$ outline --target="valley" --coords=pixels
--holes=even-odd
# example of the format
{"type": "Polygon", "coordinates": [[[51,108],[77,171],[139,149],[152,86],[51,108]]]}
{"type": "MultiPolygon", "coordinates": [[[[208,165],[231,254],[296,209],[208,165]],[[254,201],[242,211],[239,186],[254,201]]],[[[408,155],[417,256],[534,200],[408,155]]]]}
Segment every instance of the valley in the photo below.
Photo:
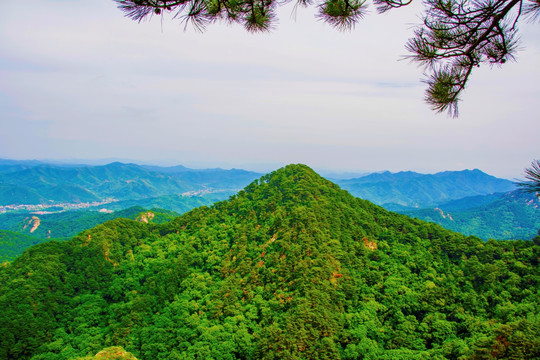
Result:
{"type": "Polygon", "coordinates": [[[42,204],[20,204],[4,205],[0,205],[0,214],[7,213],[18,212],[22,213],[26,212],[30,212],[36,214],[41,214],[58,212],[62,211],[77,210],[89,208],[97,207],[108,204],[119,200],[113,199],[105,199],[107,200],[88,202],[62,203],[42,204]]]}

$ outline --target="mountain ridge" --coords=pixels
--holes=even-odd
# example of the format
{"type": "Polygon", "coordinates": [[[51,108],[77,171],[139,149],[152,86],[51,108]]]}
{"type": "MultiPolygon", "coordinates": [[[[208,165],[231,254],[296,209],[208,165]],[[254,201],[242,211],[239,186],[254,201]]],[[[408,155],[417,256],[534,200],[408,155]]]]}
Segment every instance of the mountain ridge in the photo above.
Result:
{"type": "Polygon", "coordinates": [[[240,189],[261,174],[240,170],[223,170],[219,169],[203,170],[196,170],[190,169],[177,173],[160,173],[135,164],[125,164],[117,162],[99,166],[78,166],[62,167],[50,164],[41,164],[31,167],[8,172],[0,172],[0,204],[5,205],[19,204],[23,201],[31,201],[39,203],[60,202],[88,202],[110,198],[114,198],[118,200],[133,200],[181,193],[209,188],[216,188],[222,190],[240,189]]]}
{"type": "Polygon", "coordinates": [[[514,190],[516,187],[514,183],[508,180],[496,178],[477,169],[472,170],[448,171],[432,174],[421,174],[413,172],[406,172],[392,173],[388,172],[371,174],[360,178],[336,181],[341,186],[356,196],[369,200],[379,205],[387,206],[391,204],[412,207],[426,207],[468,196],[483,195],[514,190]]]}
{"type": "Polygon", "coordinates": [[[439,226],[393,213],[350,194],[303,165],[290,165],[255,180],[229,200],[193,210],[165,224],[148,224],[122,219],[113,220],[86,231],[66,242],[49,242],[31,248],[14,261],[0,268],[0,337],[0,356],[6,358],[74,358],[96,353],[101,349],[119,345],[139,359],[177,358],[182,359],[419,359],[450,358],[475,359],[495,350],[508,357],[534,358],[540,354],[538,303],[533,290],[538,287],[538,241],[484,241],[443,229],[439,226]]]}
{"type": "MultiPolygon", "coordinates": [[[[96,166],[58,166],[54,164],[30,163],[33,167],[16,172],[2,173],[0,164],[0,204],[10,204],[14,202],[50,206],[58,203],[68,208],[76,208],[94,202],[108,202],[107,209],[120,210],[131,206],[156,207],[165,208],[182,213],[196,206],[223,200],[246,185],[260,174],[240,170],[204,169],[200,170],[190,169],[181,165],[166,167],[115,162],[104,165],[96,166]]],[[[536,234],[535,214],[523,204],[516,203],[511,206],[502,206],[496,202],[498,193],[483,195],[492,191],[514,189],[514,183],[488,175],[477,169],[458,171],[446,171],[435,174],[422,174],[410,171],[396,173],[386,172],[369,174],[364,177],[334,181],[354,195],[374,202],[390,210],[433,221],[459,231],[479,236],[485,239],[495,236],[507,238],[512,236],[529,238],[536,234]],[[493,216],[506,219],[500,222],[489,222],[489,226],[478,226],[478,215],[470,209],[457,216],[460,220],[459,226],[431,211],[422,209],[446,208],[446,202],[456,201],[463,206],[474,207],[474,201],[487,204],[493,202],[489,211],[493,216]],[[518,231],[508,231],[518,223],[518,231]],[[476,200],[471,200],[470,196],[477,196],[476,200]],[[518,220],[519,215],[526,217],[518,220]],[[498,228],[505,229],[502,233],[498,228]]],[[[26,212],[11,205],[6,211],[26,212]]],[[[25,162],[6,162],[11,165],[16,164],[29,165],[25,162]]],[[[8,230],[13,228],[2,226],[8,230]]]]}

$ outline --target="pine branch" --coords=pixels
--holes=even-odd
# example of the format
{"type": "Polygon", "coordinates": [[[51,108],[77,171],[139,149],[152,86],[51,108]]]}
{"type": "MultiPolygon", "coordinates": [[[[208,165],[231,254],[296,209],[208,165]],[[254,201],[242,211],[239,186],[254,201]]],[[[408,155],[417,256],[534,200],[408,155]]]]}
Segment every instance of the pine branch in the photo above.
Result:
{"type": "MultiPolygon", "coordinates": [[[[540,17],[540,0],[425,0],[425,12],[422,24],[415,29],[413,37],[406,43],[406,48],[412,55],[406,56],[426,68],[427,81],[426,100],[437,113],[447,111],[452,116],[457,116],[460,97],[474,69],[484,63],[491,65],[501,64],[513,59],[519,40],[517,33],[517,24],[522,14],[533,21],[540,17]]],[[[154,15],[162,16],[167,13],[175,13],[173,17],[178,19],[200,31],[204,31],[207,25],[218,20],[241,24],[250,32],[262,32],[271,30],[276,20],[276,7],[285,4],[288,0],[114,0],[127,17],[139,22],[154,15]]],[[[295,10],[298,6],[317,6],[319,10],[317,17],[339,30],[349,31],[365,16],[367,5],[366,0],[321,0],[318,4],[311,0],[296,0],[295,10]]],[[[413,0],[372,0],[379,13],[409,5],[413,0]]]]}
{"type": "Polygon", "coordinates": [[[522,191],[530,193],[540,193],[540,160],[534,160],[531,164],[530,168],[525,169],[525,178],[529,181],[518,182],[517,184],[522,191]]]}

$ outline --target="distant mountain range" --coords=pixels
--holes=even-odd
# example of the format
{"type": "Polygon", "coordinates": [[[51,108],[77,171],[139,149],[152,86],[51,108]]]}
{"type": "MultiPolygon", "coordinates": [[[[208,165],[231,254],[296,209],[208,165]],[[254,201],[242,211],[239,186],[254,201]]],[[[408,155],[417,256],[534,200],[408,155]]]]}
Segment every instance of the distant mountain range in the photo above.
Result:
{"type": "Polygon", "coordinates": [[[130,200],[143,199],[193,191],[232,190],[237,191],[259,176],[258,173],[242,170],[207,169],[203,170],[189,169],[181,166],[171,167],[142,166],[133,164],[112,163],[104,166],[64,166],[27,162],[15,162],[9,163],[3,162],[0,166],[0,205],[21,204],[36,204],[72,202],[89,202],[112,198],[119,200],[130,200]]]}
{"type": "MultiPolygon", "coordinates": [[[[102,206],[94,206],[89,210],[99,210],[104,207],[109,210],[119,211],[135,206],[146,208],[161,208],[183,213],[199,206],[208,205],[228,198],[260,175],[254,172],[236,169],[191,169],[181,165],[169,167],[115,163],[100,166],[49,164],[33,161],[0,160],[0,205],[19,204],[84,203],[109,199],[117,200],[102,206]]],[[[437,223],[453,230],[483,238],[511,239],[516,238],[529,239],[536,235],[540,225],[540,210],[537,197],[533,194],[524,194],[515,191],[515,184],[508,180],[497,178],[476,169],[459,171],[448,171],[435,174],[422,174],[410,171],[394,173],[389,172],[375,173],[349,179],[338,179],[333,181],[356,197],[368,200],[389,210],[437,223]]],[[[15,230],[5,216],[0,215],[0,229],[15,230]]]]}
{"type": "Polygon", "coordinates": [[[343,180],[337,180],[336,183],[353,195],[368,200],[385,207],[393,207],[397,205],[402,207],[417,208],[436,206],[441,203],[466,197],[511,191],[516,189],[515,184],[511,181],[494,177],[476,169],[475,170],[449,171],[432,174],[422,174],[410,171],[394,173],[389,172],[375,173],[358,178],[343,180]]]}
{"type": "MultiPolygon", "coordinates": [[[[169,167],[116,163],[101,166],[48,164],[35,161],[0,160],[0,205],[17,204],[34,204],[70,202],[89,202],[112,198],[119,200],[133,200],[154,198],[193,191],[207,190],[220,191],[236,191],[242,188],[261,175],[250,171],[235,169],[191,169],[181,165],[169,167]]],[[[387,172],[371,174],[356,178],[335,180],[337,184],[355,196],[366,199],[390,209],[421,208],[438,205],[442,203],[467,197],[512,191],[516,189],[513,182],[486,174],[479,170],[445,171],[437,174],[422,174],[410,171],[395,173],[387,172]]]]}
{"type": "Polygon", "coordinates": [[[439,224],[447,228],[464,234],[477,236],[486,240],[490,238],[501,239],[529,239],[535,236],[540,228],[540,201],[535,194],[526,194],[516,190],[515,184],[508,180],[497,178],[476,169],[460,171],[448,171],[435,174],[421,174],[414,172],[384,173],[375,173],[358,178],[335,181],[342,187],[358,197],[369,200],[389,210],[439,224]]]}

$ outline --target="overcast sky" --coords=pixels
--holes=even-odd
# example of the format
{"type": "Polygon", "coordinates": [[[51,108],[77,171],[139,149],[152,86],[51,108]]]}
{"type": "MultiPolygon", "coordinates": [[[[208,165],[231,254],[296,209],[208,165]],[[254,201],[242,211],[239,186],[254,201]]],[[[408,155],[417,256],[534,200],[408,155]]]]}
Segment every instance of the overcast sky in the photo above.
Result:
{"type": "Polygon", "coordinates": [[[532,160],[540,158],[540,117],[538,113],[540,94],[540,49],[539,24],[521,24],[522,50],[518,54],[516,63],[507,63],[501,68],[481,67],[473,73],[460,106],[460,117],[456,119],[433,113],[423,101],[422,69],[400,58],[408,54],[403,46],[412,33],[412,24],[417,23],[421,4],[378,16],[374,10],[349,33],[339,32],[315,19],[311,9],[299,9],[294,20],[291,6],[281,9],[278,27],[269,34],[249,34],[240,26],[212,25],[202,34],[183,26],[177,21],[156,17],[140,24],[125,18],[112,0],[7,0],[0,3],[0,157],[18,159],[128,159],[170,165],[240,167],[263,171],[289,163],[304,163],[316,169],[359,171],[406,170],[429,172],[478,168],[496,176],[511,178],[519,177],[532,160]]]}

